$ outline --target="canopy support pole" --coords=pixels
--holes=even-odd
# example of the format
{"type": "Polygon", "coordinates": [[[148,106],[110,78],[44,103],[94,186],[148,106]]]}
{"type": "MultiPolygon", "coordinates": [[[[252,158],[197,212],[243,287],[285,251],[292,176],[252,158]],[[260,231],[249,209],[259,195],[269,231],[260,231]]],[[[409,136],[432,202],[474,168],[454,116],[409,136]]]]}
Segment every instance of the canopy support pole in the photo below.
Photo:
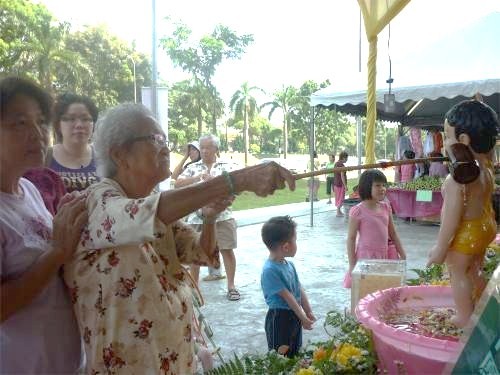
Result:
{"type": "MultiPolygon", "coordinates": [[[[314,172],[314,161],[315,139],[315,124],[314,122],[315,108],[313,105],[311,108],[310,131],[310,139],[309,143],[310,157],[310,170],[314,172]]],[[[313,189],[309,189],[310,214],[310,226],[313,227],[314,223],[313,216],[314,218],[314,208],[313,189]]],[[[311,177],[309,182],[310,186],[314,186],[314,177],[311,177]]]]}
{"type": "MultiPolygon", "coordinates": [[[[358,165],[362,165],[362,147],[363,143],[362,136],[362,120],[360,115],[356,116],[356,144],[357,148],[356,152],[357,152],[358,165]]],[[[361,171],[358,171],[358,178],[361,173],[361,171]]]]}

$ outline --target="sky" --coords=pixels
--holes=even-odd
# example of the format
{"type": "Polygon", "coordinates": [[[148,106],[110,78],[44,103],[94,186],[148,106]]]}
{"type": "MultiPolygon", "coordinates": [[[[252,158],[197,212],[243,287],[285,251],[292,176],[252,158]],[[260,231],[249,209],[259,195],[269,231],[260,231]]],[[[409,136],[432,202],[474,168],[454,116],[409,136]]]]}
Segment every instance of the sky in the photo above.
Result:
{"type": "MultiPolygon", "coordinates": [[[[157,38],[168,34],[172,27],[164,18],[169,15],[174,20],[180,20],[193,30],[193,34],[199,36],[210,33],[218,23],[226,25],[239,34],[253,34],[255,40],[241,59],[225,61],[217,69],[214,82],[227,104],[231,96],[245,81],[251,86],[258,86],[271,94],[284,86],[292,85],[297,87],[307,80],[321,82],[328,79],[342,92],[365,88],[368,47],[363,26],[361,37],[361,73],[358,65],[359,27],[359,7],[356,0],[311,0],[307,2],[299,0],[256,0],[252,1],[228,0],[156,0],[157,26],[157,38]]],[[[388,50],[388,27],[378,36],[378,87],[386,85],[385,80],[389,77],[388,51],[391,57],[394,86],[423,84],[436,82],[479,78],[485,73],[480,66],[473,71],[461,71],[448,75],[428,68],[425,77],[405,69],[418,53],[493,12],[500,12],[500,0],[412,0],[391,23],[390,46],[388,50]]],[[[105,24],[112,33],[127,41],[135,41],[137,50],[151,56],[152,43],[151,0],[40,0],[60,21],[68,21],[76,28],[86,25],[105,24]]],[[[164,51],[158,48],[158,71],[161,79],[171,83],[185,78],[185,74],[173,67],[164,51]]],[[[419,62],[420,65],[433,64],[431,60],[419,62]]],[[[454,61],[450,52],[450,65],[454,61]]]]}

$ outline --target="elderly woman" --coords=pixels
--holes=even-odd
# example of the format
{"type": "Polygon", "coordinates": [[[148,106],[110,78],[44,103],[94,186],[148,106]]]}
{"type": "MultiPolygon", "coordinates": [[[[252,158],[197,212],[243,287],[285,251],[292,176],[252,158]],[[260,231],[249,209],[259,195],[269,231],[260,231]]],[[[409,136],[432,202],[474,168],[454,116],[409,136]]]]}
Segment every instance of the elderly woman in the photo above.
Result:
{"type": "MultiPolygon", "coordinates": [[[[220,144],[219,138],[211,134],[200,137],[199,141],[201,153],[201,160],[190,165],[178,178],[175,184],[177,188],[186,186],[204,181],[231,171],[231,165],[218,159],[220,144]]],[[[227,292],[226,296],[229,301],[238,301],[241,295],[235,286],[236,260],[234,250],[237,246],[237,226],[232,214],[232,210],[228,208],[217,216],[215,227],[216,227],[217,245],[222,256],[227,276],[227,292]]],[[[191,225],[193,229],[199,231],[203,222],[197,213],[193,213],[187,217],[186,222],[191,225]]],[[[202,280],[208,281],[217,280],[223,278],[220,269],[215,269],[209,268],[209,275],[202,280]]],[[[192,265],[189,272],[197,284],[199,276],[199,266],[192,265]]]]}
{"type": "Polygon", "coordinates": [[[169,150],[164,133],[148,109],[141,105],[123,104],[108,111],[97,124],[95,145],[98,173],[104,179],[88,188],[89,227],[85,230],[71,263],[65,267],[65,280],[70,289],[78,321],[85,345],[89,373],[184,374],[193,372],[192,311],[192,284],[182,264],[218,265],[218,254],[215,244],[215,217],[231,203],[233,194],[246,190],[264,196],[285,185],[285,181],[294,189],[294,179],[288,171],[272,163],[224,174],[209,181],[181,189],[152,193],[155,186],[169,175],[169,150]],[[199,235],[178,220],[199,208],[204,227],[199,235]]]}
{"type": "Polygon", "coordinates": [[[16,77],[9,77],[0,81],[0,263],[1,273],[0,374],[64,374],[77,372],[81,361],[81,341],[69,296],[60,275],[61,267],[71,255],[76,247],[86,220],[84,200],[64,198],[57,215],[53,218],[45,206],[41,196],[32,183],[22,177],[28,169],[42,166],[46,147],[45,130],[50,122],[51,99],[48,94],[32,82],[16,77]]]}
{"type": "Polygon", "coordinates": [[[185,153],[183,157],[174,170],[171,175],[172,180],[173,178],[175,181],[188,166],[201,160],[200,150],[200,146],[198,141],[193,141],[187,144],[185,153]],[[190,161],[187,163],[186,162],[189,157],[190,161]]]}

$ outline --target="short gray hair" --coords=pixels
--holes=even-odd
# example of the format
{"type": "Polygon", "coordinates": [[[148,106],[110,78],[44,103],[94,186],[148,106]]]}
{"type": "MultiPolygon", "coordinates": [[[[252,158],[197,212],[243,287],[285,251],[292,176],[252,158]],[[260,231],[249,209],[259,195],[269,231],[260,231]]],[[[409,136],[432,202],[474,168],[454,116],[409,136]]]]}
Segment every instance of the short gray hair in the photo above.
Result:
{"type": "Polygon", "coordinates": [[[201,145],[202,140],[210,140],[214,143],[218,151],[220,148],[220,139],[216,135],[210,134],[206,134],[208,135],[204,135],[199,138],[199,142],[201,145]]]}
{"type": "Polygon", "coordinates": [[[117,171],[117,166],[111,157],[110,152],[113,147],[119,147],[124,145],[134,137],[139,131],[142,121],[148,117],[154,117],[151,111],[142,104],[124,103],[107,110],[98,120],[94,134],[94,145],[96,156],[97,175],[102,178],[107,177],[113,177],[117,171]]]}

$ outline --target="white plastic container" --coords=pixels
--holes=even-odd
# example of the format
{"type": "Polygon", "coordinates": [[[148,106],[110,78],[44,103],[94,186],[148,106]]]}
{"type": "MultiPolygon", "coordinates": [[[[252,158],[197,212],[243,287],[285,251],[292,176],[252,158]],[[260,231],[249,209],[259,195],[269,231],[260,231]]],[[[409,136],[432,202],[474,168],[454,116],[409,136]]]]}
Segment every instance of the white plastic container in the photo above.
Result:
{"type": "Polygon", "coordinates": [[[377,291],[387,289],[404,285],[406,277],[406,260],[365,259],[358,261],[352,273],[351,298],[351,311],[353,314],[359,300],[369,294],[377,291]]]}

